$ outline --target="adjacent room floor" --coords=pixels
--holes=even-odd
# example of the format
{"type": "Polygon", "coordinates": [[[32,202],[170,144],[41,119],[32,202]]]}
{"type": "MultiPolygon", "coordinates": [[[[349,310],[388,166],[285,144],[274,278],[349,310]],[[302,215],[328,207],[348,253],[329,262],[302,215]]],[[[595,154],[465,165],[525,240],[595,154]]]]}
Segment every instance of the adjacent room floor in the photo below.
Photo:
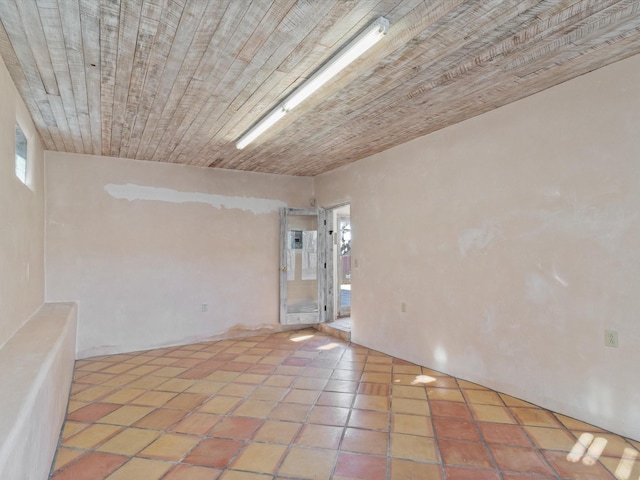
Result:
{"type": "Polygon", "coordinates": [[[162,480],[377,479],[517,480],[548,479],[640,479],[639,443],[477,385],[331,337],[314,330],[298,331],[94,358],[77,362],[69,409],[52,475],[55,480],[162,480]]]}

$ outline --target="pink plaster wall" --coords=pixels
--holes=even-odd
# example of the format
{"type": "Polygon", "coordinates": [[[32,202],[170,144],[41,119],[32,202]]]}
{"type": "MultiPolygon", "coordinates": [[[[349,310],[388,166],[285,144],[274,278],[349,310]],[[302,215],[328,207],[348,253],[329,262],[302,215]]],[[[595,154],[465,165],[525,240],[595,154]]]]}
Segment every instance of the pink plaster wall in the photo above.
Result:
{"type": "Polygon", "coordinates": [[[15,333],[42,304],[44,297],[44,214],[43,153],[40,141],[28,112],[13,83],[4,63],[0,57],[0,263],[0,347],[12,337],[15,333]],[[16,119],[20,124],[28,140],[28,186],[24,185],[15,175],[15,127],[16,119]]]}
{"type": "Polygon", "coordinates": [[[316,198],[324,208],[350,200],[353,233],[352,258],[359,266],[352,271],[352,337],[353,341],[496,389],[639,440],[640,436],[640,385],[636,379],[640,357],[640,57],[636,55],[533,96],[315,178],[316,198]],[[619,331],[619,349],[604,347],[604,329],[619,331]],[[407,313],[401,313],[401,302],[407,303],[407,313]]]}
{"type": "Polygon", "coordinates": [[[47,258],[47,301],[79,301],[77,356],[83,357],[201,341],[237,330],[250,330],[262,327],[279,328],[279,206],[308,207],[312,194],[312,179],[200,168],[93,156],[46,152],[47,258]],[[202,312],[202,303],[208,304],[208,311],[202,312]]]}

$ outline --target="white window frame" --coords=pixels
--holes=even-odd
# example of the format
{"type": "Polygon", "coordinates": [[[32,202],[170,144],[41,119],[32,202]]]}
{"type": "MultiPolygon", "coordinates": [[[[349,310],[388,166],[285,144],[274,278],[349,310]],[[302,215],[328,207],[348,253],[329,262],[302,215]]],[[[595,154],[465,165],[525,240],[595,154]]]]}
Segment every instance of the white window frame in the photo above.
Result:
{"type": "Polygon", "coordinates": [[[29,146],[29,140],[25,132],[20,123],[16,121],[15,124],[15,173],[17,178],[25,185],[27,185],[29,146]],[[24,151],[24,157],[19,151],[19,135],[23,136],[25,148],[24,151]]]}

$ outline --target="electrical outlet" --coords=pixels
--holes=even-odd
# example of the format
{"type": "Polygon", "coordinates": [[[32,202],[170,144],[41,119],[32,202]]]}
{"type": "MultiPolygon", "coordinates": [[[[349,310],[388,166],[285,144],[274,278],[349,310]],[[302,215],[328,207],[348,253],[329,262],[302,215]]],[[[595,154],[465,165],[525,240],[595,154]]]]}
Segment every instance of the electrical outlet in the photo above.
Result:
{"type": "Polygon", "coordinates": [[[206,303],[202,303],[201,307],[201,311],[203,312],[207,312],[208,310],[208,304],[206,303]]]}
{"type": "Polygon", "coordinates": [[[401,305],[401,311],[402,313],[406,313],[407,309],[407,306],[405,302],[402,302],[401,305]]]}
{"type": "Polygon", "coordinates": [[[618,333],[617,331],[609,330],[605,330],[605,346],[611,347],[614,348],[618,348],[618,333]]]}

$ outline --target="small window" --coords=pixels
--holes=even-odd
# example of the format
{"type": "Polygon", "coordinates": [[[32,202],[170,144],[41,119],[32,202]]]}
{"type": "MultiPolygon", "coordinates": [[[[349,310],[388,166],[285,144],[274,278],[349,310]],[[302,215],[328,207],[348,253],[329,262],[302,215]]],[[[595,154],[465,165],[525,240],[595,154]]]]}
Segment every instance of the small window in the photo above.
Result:
{"type": "Polygon", "coordinates": [[[26,186],[27,180],[27,139],[19,125],[16,123],[15,136],[15,169],[16,175],[26,186]]]}

